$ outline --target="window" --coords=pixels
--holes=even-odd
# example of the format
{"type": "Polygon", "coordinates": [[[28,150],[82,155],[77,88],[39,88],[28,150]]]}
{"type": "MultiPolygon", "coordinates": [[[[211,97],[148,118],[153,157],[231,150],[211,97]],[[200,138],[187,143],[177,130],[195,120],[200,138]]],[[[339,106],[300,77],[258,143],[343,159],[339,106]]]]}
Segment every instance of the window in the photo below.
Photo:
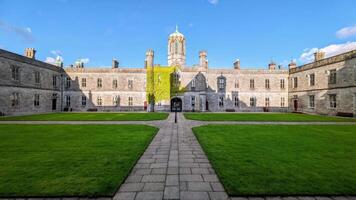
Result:
{"type": "Polygon", "coordinates": [[[70,88],[71,86],[71,81],[70,77],[66,77],[65,80],[65,85],[66,89],[70,88]]]}
{"type": "Polygon", "coordinates": [[[329,97],[329,104],[330,108],[336,108],[337,106],[336,98],[336,94],[330,94],[329,97]]]}
{"type": "Polygon", "coordinates": [[[128,88],[131,89],[133,88],[133,80],[131,79],[129,80],[128,81],[128,88]]]}
{"type": "Polygon", "coordinates": [[[270,98],[268,97],[266,98],[265,99],[265,107],[270,107],[270,98]]]}
{"type": "Polygon", "coordinates": [[[12,93],[12,94],[10,98],[11,102],[11,106],[14,107],[15,107],[19,105],[19,93],[12,93]]]}
{"type": "Polygon", "coordinates": [[[54,88],[57,88],[57,77],[58,76],[54,75],[52,77],[52,84],[54,88]]]}
{"type": "Polygon", "coordinates": [[[254,79],[250,79],[250,89],[254,89],[255,88],[254,79]]]}
{"type": "Polygon", "coordinates": [[[97,98],[97,104],[98,106],[102,106],[102,99],[99,95],[97,98]]]}
{"type": "Polygon", "coordinates": [[[270,80],[269,79],[265,79],[265,87],[266,89],[270,89],[270,80]]]}
{"type": "Polygon", "coordinates": [[[309,108],[314,108],[315,106],[315,96],[314,95],[310,95],[309,98],[309,108]]]}
{"type": "Polygon", "coordinates": [[[113,97],[113,105],[115,106],[119,106],[120,102],[119,104],[119,96],[117,95],[113,97]]]}
{"type": "Polygon", "coordinates": [[[83,95],[81,101],[82,106],[85,107],[87,102],[87,97],[83,95]]]}
{"type": "Polygon", "coordinates": [[[195,96],[191,96],[191,106],[194,110],[195,107],[195,105],[196,101],[195,103],[196,99],[195,96]]]}
{"type": "Polygon", "coordinates": [[[118,86],[118,84],[117,79],[114,79],[112,85],[112,86],[115,90],[118,86]]]}
{"type": "Polygon", "coordinates": [[[35,82],[37,84],[41,83],[40,82],[40,72],[36,71],[34,72],[35,82]]]}
{"type": "Polygon", "coordinates": [[[37,107],[39,106],[39,101],[40,97],[39,94],[35,94],[34,97],[34,106],[37,107]]]}
{"type": "Polygon", "coordinates": [[[81,81],[81,85],[84,89],[86,86],[86,78],[82,78],[81,81]]]}
{"type": "Polygon", "coordinates": [[[175,54],[178,54],[178,41],[176,39],[175,44],[175,54]]]}
{"type": "Polygon", "coordinates": [[[283,97],[281,97],[280,107],[281,105],[281,107],[285,107],[285,98],[283,97]]]}
{"type": "Polygon", "coordinates": [[[250,107],[255,107],[256,105],[256,98],[254,97],[250,97],[250,107]]]}
{"type": "Polygon", "coordinates": [[[336,69],[332,69],[334,70],[330,70],[329,80],[329,84],[336,84],[337,80],[337,78],[336,69]]]}
{"type": "Polygon", "coordinates": [[[102,88],[102,78],[98,78],[97,81],[97,88],[102,88]]]}
{"type": "Polygon", "coordinates": [[[12,79],[16,81],[19,81],[19,76],[20,78],[19,74],[19,70],[20,72],[19,67],[13,66],[11,68],[12,75],[12,79]]]}
{"type": "Polygon", "coordinates": [[[218,79],[219,83],[219,90],[224,90],[225,88],[225,79],[224,78],[220,78],[218,79]]]}
{"type": "Polygon", "coordinates": [[[219,107],[223,107],[224,105],[224,97],[222,96],[220,97],[219,98],[219,107]]]}
{"type": "Polygon", "coordinates": [[[295,77],[293,79],[293,88],[297,88],[298,86],[298,79],[299,78],[295,77]]]}
{"type": "Polygon", "coordinates": [[[70,107],[71,101],[71,100],[70,96],[66,96],[66,107],[70,107]]]}
{"type": "Polygon", "coordinates": [[[310,86],[314,86],[315,84],[315,74],[310,74],[309,79],[309,84],[310,86]]]}
{"type": "Polygon", "coordinates": [[[235,107],[239,107],[239,100],[238,96],[235,96],[234,99],[234,105],[235,107]]]}
{"type": "Polygon", "coordinates": [[[196,80],[194,77],[191,82],[191,90],[194,91],[196,86],[196,80]]]}
{"type": "Polygon", "coordinates": [[[280,79],[280,87],[281,89],[285,89],[285,79],[280,79]]]}
{"type": "Polygon", "coordinates": [[[128,104],[129,106],[133,106],[133,97],[128,97],[128,104]]]}
{"type": "Polygon", "coordinates": [[[239,88],[239,82],[236,80],[234,85],[235,89],[239,88]]]}

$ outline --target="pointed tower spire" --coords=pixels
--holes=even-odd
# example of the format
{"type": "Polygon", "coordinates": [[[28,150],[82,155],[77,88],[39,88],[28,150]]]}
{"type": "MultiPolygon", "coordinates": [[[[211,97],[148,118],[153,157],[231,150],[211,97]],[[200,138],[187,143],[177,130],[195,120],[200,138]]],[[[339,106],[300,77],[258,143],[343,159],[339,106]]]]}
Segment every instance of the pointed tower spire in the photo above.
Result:
{"type": "Polygon", "coordinates": [[[178,29],[178,25],[176,25],[176,31],[174,32],[178,33],[179,32],[178,29]]]}

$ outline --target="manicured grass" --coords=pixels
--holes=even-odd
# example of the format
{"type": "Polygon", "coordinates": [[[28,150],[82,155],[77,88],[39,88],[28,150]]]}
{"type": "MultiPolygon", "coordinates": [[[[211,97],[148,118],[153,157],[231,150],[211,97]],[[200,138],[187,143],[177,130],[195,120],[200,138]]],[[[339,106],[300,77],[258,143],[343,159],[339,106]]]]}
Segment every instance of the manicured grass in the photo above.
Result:
{"type": "Polygon", "coordinates": [[[356,118],[335,117],[329,116],[313,115],[293,113],[184,113],[185,118],[190,120],[211,121],[267,121],[296,122],[356,122],[356,118]]]}
{"type": "Polygon", "coordinates": [[[330,125],[218,125],[208,125],[195,128],[193,130],[227,191],[231,195],[352,195],[356,195],[356,125],[350,125],[346,126],[330,125]]]}
{"type": "Polygon", "coordinates": [[[131,169],[149,144],[156,132],[158,128],[142,125],[0,125],[0,197],[57,196],[112,196],[129,173],[131,169]]]}
{"type": "Polygon", "coordinates": [[[145,121],[158,120],[162,120],[167,119],[168,113],[51,113],[47,114],[30,115],[24,116],[10,116],[0,117],[0,121],[57,121],[145,121]]]}

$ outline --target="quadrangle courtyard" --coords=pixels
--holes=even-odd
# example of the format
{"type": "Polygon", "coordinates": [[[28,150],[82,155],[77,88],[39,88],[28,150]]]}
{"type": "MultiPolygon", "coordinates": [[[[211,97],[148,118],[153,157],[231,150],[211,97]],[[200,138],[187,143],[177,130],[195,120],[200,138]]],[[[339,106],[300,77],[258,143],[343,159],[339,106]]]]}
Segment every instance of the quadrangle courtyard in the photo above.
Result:
{"type": "Polygon", "coordinates": [[[251,114],[241,113],[183,113],[177,113],[177,123],[174,123],[174,113],[55,113],[51,114],[0,118],[0,198],[102,198],[119,200],[124,199],[245,199],[253,197],[299,198],[352,199],[356,192],[356,123],[354,118],[347,118],[287,113],[255,113],[251,114]]]}

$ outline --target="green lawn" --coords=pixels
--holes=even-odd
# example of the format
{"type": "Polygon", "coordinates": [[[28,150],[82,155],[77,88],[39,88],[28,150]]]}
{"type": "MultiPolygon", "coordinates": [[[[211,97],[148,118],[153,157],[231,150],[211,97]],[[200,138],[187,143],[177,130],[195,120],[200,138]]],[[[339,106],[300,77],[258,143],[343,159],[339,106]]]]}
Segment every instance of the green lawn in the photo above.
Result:
{"type": "Polygon", "coordinates": [[[267,121],[296,122],[317,122],[315,121],[322,122],[356,122],[356,118],[335,117],[329,116],[313,115],[293,113],[184,113],[185,118],[190,120],[211,121],[267,121]]]}
{"type": "Polygon", "coordinates": [[[22,116],[10,116],[0,117],[0,121],[12,121],[10,120],[19,121],[145,121],[158,120],[162,120],[167,119],[168,113],[51,113],[47,114],[30,115],[22,116]]]}
{"type": "Polygon", "coordinates": [[[345,126],[335,125],[232,125],[209,125],[195,128],[193,130],[228,193],[233,196],[240,195],[356,195],[356,125],[350,125],[345,126]]]}
{"type": "Polygon", "coordinates": [[[113,195],[149,144],[158,129],[153,127],[142,125],[0,125],[0,197],[57,196],[109,196],[113,195]]]}

